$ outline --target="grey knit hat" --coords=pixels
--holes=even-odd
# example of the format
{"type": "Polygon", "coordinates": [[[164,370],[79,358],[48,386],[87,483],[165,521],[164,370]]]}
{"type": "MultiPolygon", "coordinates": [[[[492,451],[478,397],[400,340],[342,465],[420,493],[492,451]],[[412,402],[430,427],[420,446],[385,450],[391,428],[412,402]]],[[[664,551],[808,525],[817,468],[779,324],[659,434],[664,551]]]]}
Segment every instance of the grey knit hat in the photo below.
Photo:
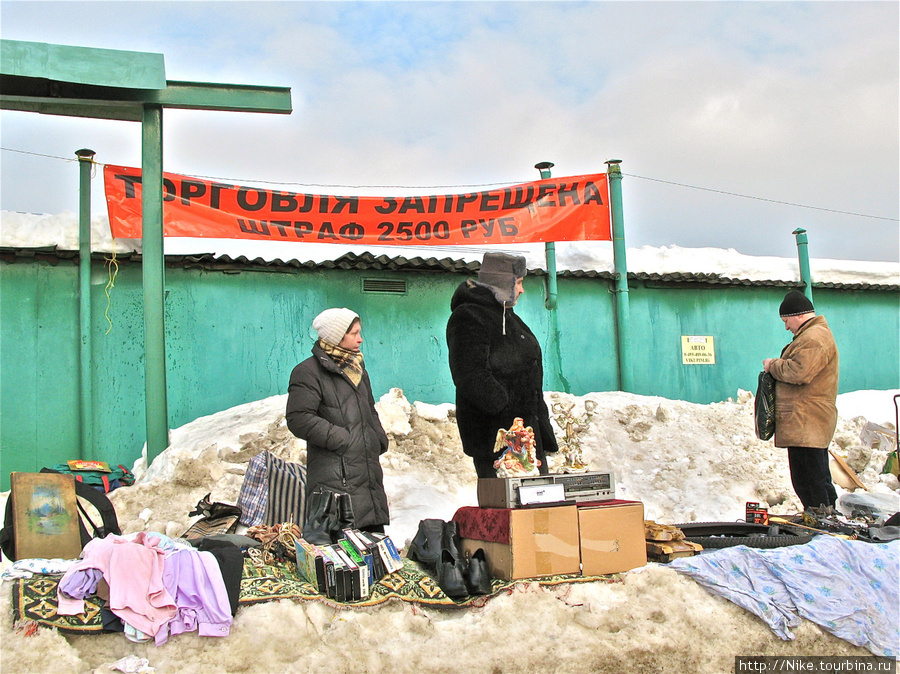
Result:
{"type": "Polygon", "coordinates": [[[337,346],[341,342],[354,320],[358,318],[358,314],[347,308],[331,308],[322,312],[313,320],[312,327],[317,332],[320,339],[332,345],[337,346]]]}
{"type": "Polygon", "coordinates": [[[527,273],[525,257],[498,252],[488,252],[484,255],[478,275],[478,283],[491,288],[497,300],[504,305],[515,302],[516,298],[515,291],[516,279],[525,277],[527,273]]]}
{"type": "Polygon", "coordinates": [[[779,317],[786,317],[795,316],[813,312],[814,308],[812,302],[801,292],[797,290],[792,290],[786,295],[779,308],[779,317]]]}

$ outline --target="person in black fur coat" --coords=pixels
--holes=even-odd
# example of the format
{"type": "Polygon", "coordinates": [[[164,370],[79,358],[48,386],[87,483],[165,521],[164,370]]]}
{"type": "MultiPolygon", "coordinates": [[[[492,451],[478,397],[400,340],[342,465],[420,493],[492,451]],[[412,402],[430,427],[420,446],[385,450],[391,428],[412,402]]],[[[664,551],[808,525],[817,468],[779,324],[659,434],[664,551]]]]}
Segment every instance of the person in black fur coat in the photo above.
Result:
{"type": "Polygon", "coordinates": [[[524,290],[522,284],[526,271],[525,257],[489,252],[484,255],[477,282],[469,279],[457,288],[451,300],[451,315],[446,328],[450,370],[456,389],[456,416],[464,453],[472,458],[479,478],[492,478],[497,476],[493,464],[500,454],[493,451],[499,428],[509,429],[516,417],[534,429],[536,456],[541,461],[540,474],[548,474],[546,453],[558,451],[558,446],[550,421],[549,411],[543,396],[543,373],[541,348],[533,333],[512,308],[524,290]]]}

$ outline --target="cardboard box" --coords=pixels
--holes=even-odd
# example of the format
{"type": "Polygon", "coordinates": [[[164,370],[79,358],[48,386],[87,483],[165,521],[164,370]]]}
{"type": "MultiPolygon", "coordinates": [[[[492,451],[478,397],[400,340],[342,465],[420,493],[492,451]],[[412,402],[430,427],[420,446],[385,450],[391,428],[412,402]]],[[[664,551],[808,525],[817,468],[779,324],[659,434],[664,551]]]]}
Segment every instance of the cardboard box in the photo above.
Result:
{"type": "MultiPolygon", "coordinates": [[[[492,576],[499,579],[510,580],[562,574],[579,574],[579,547],[577,511],[575,505],[546,508],[524,508],[504,510],[508,514],[509,528],[508,542],[487,541],[467,538],[462,539],[463,554],[472,555],[478,548],[483,548],[492,576]]],[[[489,517],[492,509],[483,509],[489,517]]]]}
{"type": "Polygon", "coordinates": [[[588,506],[577,507],[580,538],[581,570],[583,575],[602,575],[623,572],[646,565],[647,561],[644,522],[644,511],[642,502],[614,500],[607,503],[588,506]]]}

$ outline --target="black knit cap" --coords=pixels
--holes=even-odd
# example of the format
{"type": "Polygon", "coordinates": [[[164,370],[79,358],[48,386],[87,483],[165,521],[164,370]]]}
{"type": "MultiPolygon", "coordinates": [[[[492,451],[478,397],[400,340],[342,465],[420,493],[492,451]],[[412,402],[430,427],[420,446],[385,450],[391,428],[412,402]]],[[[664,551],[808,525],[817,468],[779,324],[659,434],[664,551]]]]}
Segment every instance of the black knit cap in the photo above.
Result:
{"type": "Polygon", "coordinates": [[[797,290],[791,290],[785,297],[779,308],[779,316],[784,317],[795,316],[813,312],[814,308],[812,302],[801,292],[797,290]]]}

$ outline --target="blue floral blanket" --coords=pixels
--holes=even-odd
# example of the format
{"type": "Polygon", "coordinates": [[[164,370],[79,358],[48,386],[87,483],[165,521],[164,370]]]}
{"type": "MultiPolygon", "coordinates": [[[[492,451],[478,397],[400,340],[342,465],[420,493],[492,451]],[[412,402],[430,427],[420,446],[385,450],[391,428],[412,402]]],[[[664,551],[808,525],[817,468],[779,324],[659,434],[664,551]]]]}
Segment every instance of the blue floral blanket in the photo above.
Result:
{"type": "Polygon", "coordinates": [[[790,629],[800,626],[801,617],[813,621],[832,634],[877,655],[897,658],[900,650],[899,608],[900,586],[900,541],[876,544],[821,535],[806,544],[766,550],[737,546],[673,561],[668,566],[689,576],[711,592],[722,596],[763,619],[780,638],[787,640],[795,638],[790,629]]]}

